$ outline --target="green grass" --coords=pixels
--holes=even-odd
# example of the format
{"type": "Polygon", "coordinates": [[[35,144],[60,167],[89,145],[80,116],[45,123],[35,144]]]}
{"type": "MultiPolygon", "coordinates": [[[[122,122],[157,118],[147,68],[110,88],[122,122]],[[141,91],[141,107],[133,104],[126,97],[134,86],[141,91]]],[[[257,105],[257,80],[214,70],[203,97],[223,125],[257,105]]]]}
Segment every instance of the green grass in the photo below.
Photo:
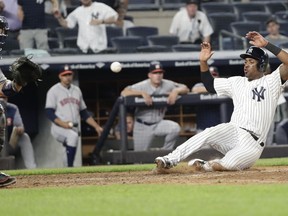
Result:
{"type": "Polygon", "coordinates": [[[65,215],[86,215],[129,216],[174,215],[189,216],[193,215],[210,216],[221,215],[238,216],[249,215],[253,216],[262,215],[288,215],[287,201],[288,185],[241,185],[243,186],[223,185],[143,185],[120,185],[98,186],[85,186],[69,188],[54,188],[2,190],[0,199],[1,207],[1,215],[11,215],[16,216],[31,215],[39,215],[43,216],[54,215],[60,216],[65,215]]]}
{"type": "MultiPolygon", "coordinates": [[[[141,184],[123,185],[89,186],[34,188],[25,189],[9,187],[9,188],[0,189],[0,211],[1,215],[26,216],[51,216],[97,215],[106,216],[158,216],[175,216],[211,216],[223,215],[232,216],[247,216],[245,215],[258,216],[272,215],[281,216],[288,215],[287,199],[288,189],[288,184],[238,185],[174,185],[170,184],[160,185],[150,185],[141,184]]],[[[101,172],[150,171],[154,166],[154,164],[146,164],[144,165],[122,165],[96,166],[76,168],[54,169],[18,170],[10,170],[4,171],[14,176],[21,175],[73,173],[101,172]]],[[[260,159],[255,166],[275,166],[288,165],[288,158],[278,158],[274,159],[260,159]]]]}

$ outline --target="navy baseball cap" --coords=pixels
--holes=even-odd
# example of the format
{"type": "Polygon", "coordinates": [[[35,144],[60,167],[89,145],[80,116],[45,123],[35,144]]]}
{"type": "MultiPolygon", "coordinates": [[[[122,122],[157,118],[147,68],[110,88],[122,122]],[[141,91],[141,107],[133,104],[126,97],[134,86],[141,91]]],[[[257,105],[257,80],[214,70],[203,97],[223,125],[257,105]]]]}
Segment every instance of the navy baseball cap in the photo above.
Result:
{"type": "Polygon", "coordinates": [[[186,5],[190,4],[194,4],[199,5],[199,0],[187,0],[186,3],[186,5]]]}
{"type": "Polygon", "coordinates": [[[69,74],[73,74],[73,71],[69,69],[69,67],[70,66],[66,65],[64,66],[64,70],[59,72],[59,75],[62,76],[69,74]]]}
{"type": "Polygon", "coordinates": [[[149,73],[157,73],[161,72],[164,73],[165,71],[163,68],[162,64],[159,62],[151,62],[150,64],[149,73]]]}

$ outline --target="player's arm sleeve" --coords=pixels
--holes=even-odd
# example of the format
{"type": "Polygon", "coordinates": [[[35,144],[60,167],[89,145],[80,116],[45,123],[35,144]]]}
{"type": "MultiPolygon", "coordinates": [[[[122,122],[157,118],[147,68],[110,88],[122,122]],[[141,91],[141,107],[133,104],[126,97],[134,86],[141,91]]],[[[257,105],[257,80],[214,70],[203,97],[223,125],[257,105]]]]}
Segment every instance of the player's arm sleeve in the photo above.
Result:
{"type": "Polygon", "coordinates": [[[216,93],[216,91],[214,87],[214,79],[209,71],[205,71],[207,72],[201,72],[201,79],[206,89],[209,93],[216,93]]]}
{"type": "Polygon", "coordinates": [[[54,122],[56,118],[58,118],[55,113],[55,109],[51,108],[45,108],[45,111],[48,118],[50,120],[53,122],[54,122]]]}
{"type": "Polygon", "coordinates": [[[80,113],[81,118],[86,121],[91,115],[89,113],[87,109],[83,109],[85,110],[81,110],[80,113]]]}
{"type": "Polygon", "coordinates": [[[15,107],[16,110],[15,111],[13,124],[18,127],[24,127],[24,125],[19,111],[18,107],[15,107]]]}

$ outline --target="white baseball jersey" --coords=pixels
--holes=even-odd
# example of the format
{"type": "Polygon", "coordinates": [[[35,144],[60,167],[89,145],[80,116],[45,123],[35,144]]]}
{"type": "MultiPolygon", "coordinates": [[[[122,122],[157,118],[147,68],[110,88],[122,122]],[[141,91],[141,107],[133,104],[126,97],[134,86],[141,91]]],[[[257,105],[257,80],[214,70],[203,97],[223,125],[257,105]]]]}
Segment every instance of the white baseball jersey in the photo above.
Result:
{"type": "Polygon", "coordinates": [[[183,8],[175,14],[172,21],[169,32],[173,35],[177,35],[179,38],[180,42],[191,42],[193,43],[198,39],[209,36],[213,33],[213,29],[206,15],[206,14],[201,11],[197,11],[195,17],[191,19],[188,15],[186,8],[183,8]]]}
{"type": "Polygon", "coordinates": [[[234,106],[234,110],[230,122],[220,124],[214,127],[207,128],[202,132],[192,137],[174,150],[173,152],[165,156],[173,165],[175,165],[206,145],[211,147],[224,154],[223,158],[215,160],[225,168],[229,170],[242,170],[251,167],[261,155],[264,148],[267,134],[273,118],[280,94],[282,93],[285,84],[281,84],[280,72],[278,67],[274,72],[259,79],[250,81],[246,77],[214,78],[214,87],[218,95],[225,95],[232,98],[234,106]]]}
{"type": "Polygon", "coordinates": [[[278,103],[278,99],[282,92],[285,86],[281,84],[279,69],[270,74],[262,77],[262,78],[250,81],[245,77],[232,77],[227,79],[221,78],[216,78],[214,82],[214,86],[216,91],[219,96],[224,95],[233,98],[234,110],[231,118],[231,122],[237,125],[253,132],[263,141],[265,142],[267,134],[275,113],[276,108],[278,103]]]}
{"type": "Polygon", "coordinates": [[[95,52],[103,50],[107,48],[107,41],[106,28],[105,24],[95,25],[91,25],[89,24],[92,19],[98,19],[103,20],[108,18],[113,17],[117,20],[118,16],[117,12],[110,7],[103,3],[93,2],[91,6],[87,7],[81,6],[78,7],[67,16],[66,20],[69,28],[74,28],[78,23],[78,32],[77,45],[82,51],[86,53],[89,48],[90,48],[95,52]]]}

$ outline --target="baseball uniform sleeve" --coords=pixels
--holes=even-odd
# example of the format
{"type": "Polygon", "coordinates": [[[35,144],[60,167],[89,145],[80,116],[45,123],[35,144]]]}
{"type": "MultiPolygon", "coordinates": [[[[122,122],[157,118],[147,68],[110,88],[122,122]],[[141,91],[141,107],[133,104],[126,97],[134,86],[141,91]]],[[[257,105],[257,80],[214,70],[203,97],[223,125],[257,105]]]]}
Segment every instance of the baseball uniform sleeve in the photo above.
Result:
{"type": "Polygon", "coordinates": [[[265,76],[267,77],[267,82],[269,82],[269,86],[273,86],[273,88],[271,88],[271,92],[274,98],[280,97],[279,96],[279,94],[283,91],[285,86],[287,86],[287,80],[283,85],[281,81],[280,70],[280,65],[277,69],[270,74],[265,76]],[[279,88],[276,88],[276,86],[279,86],[279,88]]]}
{"type": "Polygon", "coordinates": [[[232,84],[231,82],[234,78],[234,76],[232,80],[230,79],[232,78],[215,78],[214,81],[214,87],[218,96],[225,96],[232,97],[232,84]]]}
{"type": "Polygon", "coordinates": [[[66,19],[68,28],[74,28],[76,26],[77,22],[77,14],[79,9],[77,8],[69,14],[66,19]]]}
{"type": "Polygon", "coordinates": [[[15,108],[15,112],[14,116],[13,125],[19,127],[24,127],[21,115],[20,114],[19,110],[17,106],[13,107],[15,108]]]}
{"type": "Polygon", "coordinates": [[[53,88],[51,89],[47,92],[46,101],[45,109],[46,108],[52,108],[56,110],[56,98],[55,94],[53,90],[53,88]]]}
{"type": "Polygon", "coordinates": [[[101,3],[101,10],[103,13],[104,14],[101,16],[104,16],[99,18],[106,19],[112,17],[114,17],[116,19],[118,18],[118,14],[115,10],[103,3],[102,5],[101,3]]]}

